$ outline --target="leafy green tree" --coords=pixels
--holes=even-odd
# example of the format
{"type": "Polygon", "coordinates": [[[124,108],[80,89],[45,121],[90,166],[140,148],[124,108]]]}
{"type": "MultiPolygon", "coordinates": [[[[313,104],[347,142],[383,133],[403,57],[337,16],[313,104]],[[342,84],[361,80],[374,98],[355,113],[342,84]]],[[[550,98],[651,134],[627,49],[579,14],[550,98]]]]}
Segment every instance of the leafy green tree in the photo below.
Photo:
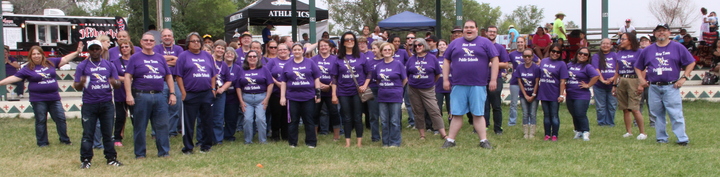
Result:
{"type": "Polygon", "coordinates": [[[335,23],[330,30],[332,35],[341,34],[347,31],[351,31],[360,32],[365,25],[370,26],[371,29],[375,27],[380,21],[388,17],[402,12],[410,8],[410,4],[409,0],[396,0],[390,1],[368,0],[357,0],[353,1],[345,0],[327,0],[328,4],[331,4],[329,8],[329,16],[335,23]]]}
{"type": "MultiPolygon", "coordinates": [[[[539,8],[535,5],[526,5],[524,6],[518,6],[515,10],[511,13],[513,14],[505,15],[505,21],[510,23],[514,25],[517,30],[522,34],[526,34],[534,32],[535,28],[540,24],[543,17],[544,8],[539,8]]],[[[507,32],[507,27],[503,29],[507,32]]]]}

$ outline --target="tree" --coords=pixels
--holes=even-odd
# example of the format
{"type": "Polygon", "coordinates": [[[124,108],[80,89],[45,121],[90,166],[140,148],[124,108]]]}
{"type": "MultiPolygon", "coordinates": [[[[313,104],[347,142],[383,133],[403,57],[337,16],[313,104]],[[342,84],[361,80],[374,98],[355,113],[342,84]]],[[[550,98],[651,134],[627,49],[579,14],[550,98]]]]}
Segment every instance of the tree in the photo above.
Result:
{"type": "Polygon", "coordinates": [[[500,7],[493,7],[488,3],[483,3],[481,4],[475,1],[471,0],[463,0],[463,11],[464,15],[463,20],[473,20],[477,22],[478,28],[485,28],[492,25],[498,25],[499,20],[502,14],[500,7]]]}
{"type": "Polygon", "coordinates": [[[525,34],[534,32],[536,28],[540,23],[543,17],[544,10],[543,8],[539,8],[535,5],[527,5],[523,6],[519,6],[514,10],[512,14],[505,15],[505,21],[512,23],[515,27],[521,34],[525,34]]]}
{"type": "Polygon", "coordinates": [[[42,14],[44,9],[53,8],[59,9],[65,12],[73,11],[77,8],[75,0],[10,0],[14,7],[13,12],[17,14],[34,14],[38,15],[42,14]]]}
{"type": "Polygon", "coordinates": [[[698,18],[700,14],[694,11],[697,9],[695,5],[692,1],[688,0],[656,0],[649,2],[648,8],[659,23],[666,23],[670,26],[691,26],[690,23],[694,20],[698,18]]]}
{"type": "Polygon", "coordinates": [[[565,26],[566,30],[571,29],[576,29],[580,27],[576,24],[575,23],[574,21],[569,21],[565,26]]]}
{"type": "Polygon", "coordinates": [[[404,11],[411,5],[409,0],[380,1],[376,0],[356,0],[352,1],[346,0],[327,0],[328,4],[332,4],[329,10],[329,16],[335,23],[330,30],[331,30],[331,34],[341,34],[347,31],[353,31],[360,32],[365,25],[369,26],[373,29],[381,20],[404,11]]]}
{"type": "Polygon", "coordinates": [[[130,10],[127,5],[129,0],[116,0],[111,2],[111,0],[85,0],[77,2],[78,9],[80,9],[85,12],[87,16],[104,16],[111,17],[118,16],[125,17],[130,14],[130,10]]]}

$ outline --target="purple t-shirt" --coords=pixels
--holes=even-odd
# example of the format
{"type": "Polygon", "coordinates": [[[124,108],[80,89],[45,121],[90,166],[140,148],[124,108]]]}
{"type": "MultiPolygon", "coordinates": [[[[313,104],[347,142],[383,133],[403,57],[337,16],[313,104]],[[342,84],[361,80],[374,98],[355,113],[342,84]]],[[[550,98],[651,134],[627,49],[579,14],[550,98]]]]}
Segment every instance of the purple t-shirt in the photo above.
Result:
{"type": "MultiPolygon", "coordinates": [[[[600,70],[602,77],[606,79],[613,77],[617,68],[617,56],[615,52],[610,52],[604,56],[606,57],[605,69],[601,69],[599,56],[600,55],[596,54],[592,56],[592,64],[594,68],[600,70]]],[[[611,89],[612,85],[605,84],[601,82],[596,82],[595,86],[598,86],[599,88],[606,89],[611,89]]]]}
{"type": "Polygon", "coordinates": [[[637,59],[642,51],[642,49],[638,49],[637,51],[628,50],[624,50],[618,51],[616,57],[617,55],[616,65],[618,69],[618,73],[621,75],[636,75],[634,68],[634,65],[637,60],[637,59]]]}
{"type": "Polygon", "coordinates": [[[376,98],[378,102],[393,103],[399,103],[403,102],[403,93],[404,89],[403,82],[407,77],[404,65],[398,60],[394,60],[390,63],[382,62],[378,63],[372,75],[375,79],[379,81],[378,93],[376,93],[376,98]]]}
{"type": "MultiPolygon", "coordinates": [[[[126,67],[129,62],[129,60],[124,60],[120,57],[121,58],[111,59],[110,61],[114,66],[118,76],[124,76],[125,70],[126,72],[126,67]]],[[[114,101],[117,102],[125,102],[126,100],[126,95],[125,91],[124,82],[121,82],[121,86],[117,89],[113,89],[114,95],[113,93],[114,101]]]]}
{"type": "Polygon", "coordinates": [[[309,59],[305,58],[300,63],[296,63],[294,60],[287,62],[284,68],[283,72],[280,76],[279,81],[285,82],[286,88],[286,92],[285,96],[287,100],[292,101],[307,101],[313,99],[315,95],[315,80],[321,76],[321,73],[316,63],[309,59]]]}
{"type": "Polygon", "coordinates": [[[346,55],[344,59],[338,59],[333,67],[334,71],[330,74],[337,78],[337,96],[350,96],[357,95],[358,91],[354,80],[350,73],[351,71],[347,68],[346,62],[349,62],[350,67],[353,69],[355,77],[359,86],[364,85],[367,74],[370,72],[370,67],[367,67],[365,58],[356,58],[351,55],[346,55]]]}
{"type": "MultiPolygon", "coordinates": [[[[524,88],[524,90],[520,90],[526,93],[527,95],[532,96],[532,93],[535,91],[534,88],[537,83],[536,82],[536,78],[539,78],[541,75],[541,71],[539,67],[534,63],[528,68],[526,68],[524,64],[517,67],[513,73],[513,78],[518,78],[522,81],[522,85],[524,88]]],[[[523,93],[519,94],[520,97],[524,97],[523,93]]]]}
{"type": "Polygon", "coordinates": [[[371,36],[366,37],[367,41],[367,48],[370,49],[371,49],[371,46],[374,41],[373,37],[372,39],[372,34],[371,36]]]}
{"type": "MultiPolygon", "coordinates": [[[[366,61],[366,66],[368,66],[371,72],[368,74],[372,74],[378,64],[384,61],[384,59],[380,58],[377,59],[373,58],[366,61]]],[[[369,84],[368,85],[369,88],[378,88],[378,82],[375,78],[374,76],[370,76],[371,79],[369,84]]]]}
{"type": "Polygon", "coordinates": [[[128,61],[125,73],[131,74],[133,78],[132,84],[132,88],[145,91],[162,91],[166,75],[172,75],[172,74],[163,56],[158,53],[154,53],[153,55],[148,55],[140,52],[132,55],[128,61]]]}
{"type": "MultiPolygon", "coordinates": [[[[17,68],[16,68],[13,66],[9,64],[5,64],[6,70],[6,77],[8,77],[14,75],[16,72],[17,74],[17,68]]],[[[16,62],[17,60],[13,57],[8,57],[9,63],[16,62]]]]}
{"type": "Polygon", "coordinates": [[[399,49],[398,48],[393,58],[398,61],[401,61],[402,64],[405,64],[410,57],[405,49],[399,49]]]}
{"type": "Polygon", "coordinates": [[[542,59],[539,66],[541,71],[539,87],[538,88],[538,100],[547,101],[553,101],[557,102],[557,99],[560,95],[560,79],[568,79],[568,75],[567,64],[563,61],[559,59],[557,60],[553,60],[549,58],[544,58],[546,59],[542,59]]]}
{"type": "MultiPolygon", "coordinates": [[[[163,46],[163,44],[159,44],[154,47],[153,50],[156,53],[158,53],[164,56],[166,55],[170,55],[178,57],[183,51],[184,51],[182,47],[178,45],[174,45],[170,47],[163,46]]],[[[175,72],[175,66],[169,66],[170,69],[174,76],[175,75],[177,75],[173,72],[175,72]]]]}
{"type": "Polygon", "coordinates": [[[589,64],[585,64],[585,65],[571,62],[567,64],[568,74],[569,78],[566,82],[566,91],[567,99],[571,99],[590,100],[591,96],[590,89],[580,88],[581,82],[589,83],[592,78],[599,75],[595,67],[589,64]]]}
{"type": "Polygon", "coordinates": [[[246,52],[243,51],[242,47],[239,47],[239,48],[235,50],[237,54],[237,58],[235,62],[240,65],[242,66],[242,64],[245,59],[246,52]]]}
{"type": "Polygon", "coordinates": [[[111,85],[109,78],[118,79],[118,72],[113,64],[106,60],[102,59],[97,62],[94,62],[87,58],[77,65],[77,69],[74,76],[75,76],[74,82],[80,82],[82,77],[87,77],[84,89],[83,90],[82,100],[83,104],[92,104],[113,101],[112,93],[113,89],[111,85]]]}
{"type": "Polygon", "coordinates": [[[231,78],[234,78],[231,80],[231,84],[230,86],[225,93],[227,93],[226,99],[226,103],[229,104],[239,104],[239,99],[237,95],[236,88],[236,84],[239,83],[239,79],[244,75],[243,73],[244,71],[239,64],[233,63],[233,67],[228,67],[229,74],[231,78]]]}
{"type": "MultiPolygon", "coordinates": [[[[517,51],[510,52],[509,55],[508,55],[513,68],[517,71],[518,67],[524,67],[524,58],[522,58],[523,52],[519,51],[515,50],[517,51]]],[[[510,85],[516,85],[518,84],[517,79],[515,76],[515,74],[513,74],[509,82],[510,82],[510,85]]],[[[537,63],[537,62],[539,58],[535,55],[533,53],[533,60],[532,58],[533,63],[537,63]]]]}
{"type": "Polygon", "coordinates": [[[450,82],[454,85],[484,86],[488,85],[491,73],[488,64],[491,58],[499,56],[497,50],[494,46],[493,43],[486,38],[482,37],[478,37],[471,41],[468,41],[464,39],[455,40],[449,44],[448,48],[443,55],[450,61],[451,74],[455,76],[464,76],[462,77],[452,77],[450,82]]]}
{"type": "Polygon", "coordinates": [[[189,51],[182,52],[178,58],[176,65],[176,75],[182,78],[183,82],[186,92],[199,92],[213,89],[211,84],[217,84],[215,83],[211,83],[211,79],[217,74],[218,69],[216,69],[213,57],[208,53],[202,50],[197,54],[193,53],[189,51]]]}
{"type": "Polygon", "coordinates": [[[642,70],[647,69],[646,80],[650,82],[670,82],[678,80],[681,73],[681,67],[686,66],[696,61],[695,60],[686,48],[682,44],[671,41],[666,47],[660,47],[655,44],[653,44],[647,47],[641,52],[640,56],[635,64],[635,68],[642,70]]]}
{"type": "MultiPolygon", "coordinates": [[[[265,67],[269,70],[275,80],[278,80],[280,76],[284,69],[284,67],[291,59],[284,60],[277,58],[270,58],[269,62],[265,65],[263,66],[265,67]]],[[[280,96],[280,91],[279,86],[275,86],[277,87],[273,87],[273,90],[272,95],[280,96]]]]}
{"type": "MultiPolygon", "coordinates": [[[[320,82],[324,84],[328,84],[328,85],[332,82],[332,78],[331,74],[334,69],[333,67],[337,60],[337,57],[334,55],[330,55],[326,58],[324,58],[320,55],[319,54],[317,55],[312,57],[311,59],[316,62],[317,65],[320,71],[321,71],[320,82]]],[[[323,92],[322,91],[321,96],[328,97],[326,96],[331,96],[331,92],[323,92]]]]}
{"type": "MultiPolygon", "coordinates": [[[[448,90],[445,90],[443,87],[443,82],[444,80],[442,74],[442,66],[444,62],[444,58],[440,58],[439,60],[438,58],[438,63],[440,67],[440,75],[437,81],[436,82],[435,89],[436,93],[449,93],[452,91],[448,90]]],[[[450,74],[449,77],[450,79],[452,76],[452,74],[450,74]]]]}
{"type": "MultiPolygon", "coordinates": [[[[506,49],[503,45],[495,43],[492,45],[494,45],[498,53],[498,59],[499,63],[509,62],[511,61],[509,57],[508,53],[506,49]]],[[[499,81],[502,77],[502,73],[506,73],[507,70],[505,69],[499,69],[498,76],[497,74],[497,78],[499,81]]],[[[490,69],[491,68],[488,68],[488,72],[490,69]]],[[[498,87],[502,88],[499,86],[498,86],[498,87]]],[[[490,80],[489,78],[488,81],[490,80]]]]}
{"type": "Polygon", "coordinates": [[[47,60],[51,62],[53,66],[48,66],[44,67],[41,65],[36,65],[34,69],[31,69],[27,66],[20,69],[14,76],[28,81],[29,101],[33,102],[44,101],[60,101],[60,96],[58,91],[59,87],[56,78],[57,78],[56,69],[60,62],[62,58],[47,58],[47,60]]]}
{"type": "MultiPolygon", "coordinates": [[[[122,54],[119,49],[121,48],[118,46],[108,49],[108,54],[109,60],[111,60],[122,57],[122,54]]],[[[141,53],[142,50],[143,49],[137,46],[134,46],[135,52],[136,53],[141,53]]]]}
{"type": "Polygon", "coordinates": [[[375,54],[371,51],[369,51],[369,50],[365,52],[360,54],[361,58],[365,59],[366,60],[371,60],[375,58],[375,54]]]}
{"type": "Polygon", "coordinates": [[[216,88],[218,88],[223,85],[227,82],[231,82],[235,80],[235,76],[230,73],[227,63],[223,61],[214,61],[214,67],[216,70],[216,88]]]}
{"type": "Polygon", "coordinates": [[[408,76],[408,85],[414,88],[425,89],[429,88],[435,85],[435,76],[442,74],[441,68],[434,55],[427,54],[423,57],[419,57],[415,56],[411,57],[406,64],[406,71],[408,76]]]}
{"type": "Polygon", "coordinates": [[[238,77],[238,82],[235,86],[242,89],[243,93],[263,93],[267,91],[267,86],[274,83],[271,72],[265,67],[261,67],[263,68],[258,68],[250,70],[244,70],[242,77],[238,77]]]}

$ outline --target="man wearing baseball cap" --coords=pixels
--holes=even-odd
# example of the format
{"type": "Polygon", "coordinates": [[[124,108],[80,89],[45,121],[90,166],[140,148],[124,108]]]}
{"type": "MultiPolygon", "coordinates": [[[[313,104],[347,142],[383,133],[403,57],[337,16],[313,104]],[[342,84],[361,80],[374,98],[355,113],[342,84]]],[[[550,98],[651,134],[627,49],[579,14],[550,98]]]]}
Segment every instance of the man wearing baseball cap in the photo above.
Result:
{"type": "Polygon", "coordinates": [[[245,55],[250,49],[252,41],[252,35],[250,32],[246,31],[247,32],[243,32],[241,36],[239,37],[240,47],[237,49],[236,50],[237,56],[236,63],[242,65],[242,63],[245,59],[245,55]]]}
{"type": "Polygon", "coordinates": [[[462,37],[463,31],[463,29],[459,26],[455,26],[453,30],[451,31],[452,35],[451,36],[451,40],[448,42],[451,42],[456,39],[462,37]]]}
{"type": "Polygon", "coordinates": [[[632,33],[634,34],[636,32],[635,27],[631,25],[631,19],[626,19],[625,22],[625,26],[619,28],[618,35],[626,33],[632,33]]]}
{"type": "Polygon", "coordinates": [[[648,89],[648,95],[650,114],[657,119],[655,123],[656,135],[656,142],[663,144],[668,142],[668,135],[666,131],[666,114],[669,114],[672,125],[672,130],[678,139],[676,143],[682,146],[687,146],[689,139],[685,131],[685,124],[682,106],[682,96],[679,90],[688,79],[695,65],[695,61],[691,54],[682,44],[671,41],[669,28],[667,24],[660,24],[652,31],[656,39],[656,43],[649,46],[642,51],[635,64],[635,70],[639,78],[638,94],[642,93],[644,89],[648,89]]]}

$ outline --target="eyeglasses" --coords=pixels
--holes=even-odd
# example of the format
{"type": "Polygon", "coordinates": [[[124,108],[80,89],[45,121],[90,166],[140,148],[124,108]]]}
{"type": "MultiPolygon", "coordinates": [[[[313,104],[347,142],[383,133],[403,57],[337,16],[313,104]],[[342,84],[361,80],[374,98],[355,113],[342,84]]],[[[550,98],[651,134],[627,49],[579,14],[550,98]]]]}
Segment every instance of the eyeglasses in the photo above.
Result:
{"type": "Polygon", "coordinates": [[[589,53],[581,52],[579,52],[578,55],[584,56],[588,57],[586,56],[589,56],[589,53]]]}
{"type": "Polygon", "coordinates": [[[153,39],[142,39],[143,42],[155,42],[155,40],[153,39]]]}
{"type": "Polygon", "coordinates": [[[273,49],[277,49],[279,47],[275,46],[271,46],[268,48],[273,49]]]}
{"type": "Polygon", "coordinates": [[[384,49],[381,51],[394,51],[391,49],[384,49]]]}
{"type": "Polygon", "coordinates": [[[521,57],[526,58],[531,58],[534,56],[532,55],[524,55],[521,57]]]}
{"type": "Polygon", "coordinates": [[[406,39],[415,39],[415,37],[406,37],[406,39]]]}
{"type": "Polygon", "coordinates": [[[121,46],[121,48],[130,48],[130,46],[121,46]]]}
{"type": "Polygon", "coordinates": [[[187,42],[192,43],[199,43],[202,41],[198,40],[190,40],[187,42]]]}
{"type": "Polygon", "coordinates": [[[248,55],[247,58],[256,58],[259,56],[255,55],[248,55]]]}
{"type": "Polygon", "coordinates": [[[286,51],[290,49],[288,49],[277,49],[280,51],[286,51]]]}
{"type": "Polygon", "coordinates": [[[549,52],[559,54],[562,52],[558,50],[552,50],[549,52]]]}

